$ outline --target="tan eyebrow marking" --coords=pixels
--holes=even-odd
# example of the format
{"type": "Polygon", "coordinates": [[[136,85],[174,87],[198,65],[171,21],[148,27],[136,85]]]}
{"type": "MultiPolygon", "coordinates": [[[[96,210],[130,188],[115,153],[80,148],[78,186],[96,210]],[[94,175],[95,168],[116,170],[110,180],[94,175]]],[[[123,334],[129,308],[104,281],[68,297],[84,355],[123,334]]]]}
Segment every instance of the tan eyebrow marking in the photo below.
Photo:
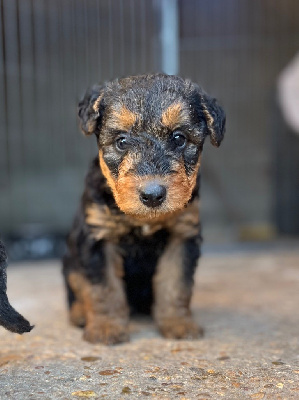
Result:
{"type": "Polygon", "coordinates": [[[178,102],[171,104],[162,114],[161,121],[163,125],[171,129],[175,129],[178,126],[182,124],[190,122],[188,112],[184,109],[182,104],[179,102],[178,102]]]}
{"type": "Polygon", "coordinates": [[[110,127],[115,129],[127,131],[127,130],[131,129],[137,120],[137,115],[124,106],[121,106],[120,110],[113,110],[110,117],[108,121],[108,123],[110,127]]]}

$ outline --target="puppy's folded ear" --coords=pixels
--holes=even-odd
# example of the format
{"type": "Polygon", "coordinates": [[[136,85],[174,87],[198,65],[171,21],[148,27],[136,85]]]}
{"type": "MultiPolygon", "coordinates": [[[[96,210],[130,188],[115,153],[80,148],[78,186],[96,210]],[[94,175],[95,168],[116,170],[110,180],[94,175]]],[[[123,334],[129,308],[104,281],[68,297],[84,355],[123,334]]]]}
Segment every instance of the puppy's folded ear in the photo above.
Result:
{"type": "Polygon", "coordinates": [[[210,141],[214,146],[219,147],[221,142],[223,139],[225,131],[225,127],[226,117],[225,113],[221,106],[218,104],[217,100],[202,92],[201,97],[201,104],[203,113],[206,121],[208,133],[210,136],[210,141]]]}
{"type": "Polygon", "coordinates": [[[78,109],[79,122],[82,132],[86,135],[90,135],[94,133],[98,133],[100,128],[101,121],[103,112],[103,101],[104,93],[103,86],[95,85],[87,91],[83,99],[79,102],[78,109]]]}

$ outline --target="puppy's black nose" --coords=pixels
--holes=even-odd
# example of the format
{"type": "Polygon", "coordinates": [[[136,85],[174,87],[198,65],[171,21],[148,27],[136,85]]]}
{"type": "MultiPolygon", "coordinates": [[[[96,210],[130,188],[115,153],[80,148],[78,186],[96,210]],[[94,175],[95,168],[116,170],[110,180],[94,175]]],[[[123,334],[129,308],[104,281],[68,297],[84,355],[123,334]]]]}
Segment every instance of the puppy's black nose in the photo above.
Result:
{"type": "Polygon", "coordinates": [[[149,207],[154,208],[159,206],[162,204],[166,197],[166,188],[158,183],[156,182],[148,182],[143,188],[140,192],[140,199],[142,203],[149,207]]]}

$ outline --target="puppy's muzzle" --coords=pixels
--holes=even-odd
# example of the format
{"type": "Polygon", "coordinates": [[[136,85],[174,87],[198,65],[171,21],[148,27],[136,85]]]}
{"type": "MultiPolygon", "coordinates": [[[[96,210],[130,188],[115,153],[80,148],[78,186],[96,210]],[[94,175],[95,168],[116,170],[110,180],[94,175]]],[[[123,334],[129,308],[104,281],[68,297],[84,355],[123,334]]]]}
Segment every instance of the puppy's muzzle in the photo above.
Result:
{"type": "Polygon", "coordinates": [[[154,181],[153,181],[146,183],[142,189],[140,191],[140,196],[139,196],[142,203],[148,207],[153,208],[160,206],[164,201],[166,197],[166,187],[154,181]]]}

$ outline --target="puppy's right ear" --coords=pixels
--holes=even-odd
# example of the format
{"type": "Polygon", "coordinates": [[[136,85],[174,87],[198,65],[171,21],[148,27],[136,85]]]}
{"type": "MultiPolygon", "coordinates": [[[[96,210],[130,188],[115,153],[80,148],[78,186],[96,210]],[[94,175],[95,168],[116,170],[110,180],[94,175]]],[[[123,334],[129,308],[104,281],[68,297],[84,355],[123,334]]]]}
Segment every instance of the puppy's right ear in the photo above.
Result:
{"type": "Polygon", "coordinates": [[[82,132],[86,135],[90,135],[94,133],[99,133],[100,126],[103,112],[103,101],[104,93],[103,86],[95,85],[87,91],[83,99],[79,102],[78,109],[79,122],[82,132]]]}

